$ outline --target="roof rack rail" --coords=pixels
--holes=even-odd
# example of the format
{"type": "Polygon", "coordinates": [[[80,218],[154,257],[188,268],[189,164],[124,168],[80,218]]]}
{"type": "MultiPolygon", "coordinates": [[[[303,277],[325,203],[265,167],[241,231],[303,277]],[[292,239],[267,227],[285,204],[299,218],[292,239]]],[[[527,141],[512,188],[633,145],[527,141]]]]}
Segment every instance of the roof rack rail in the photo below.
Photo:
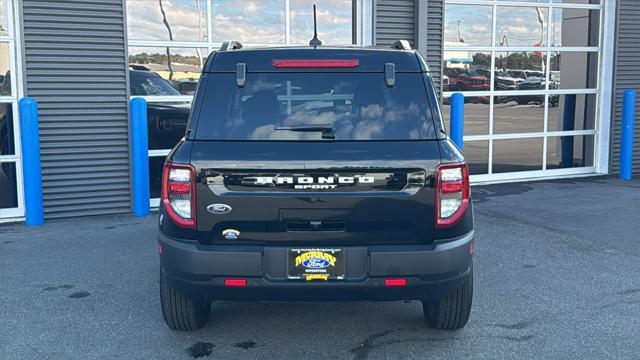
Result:
{"type": "Polygon", "coordinates": [[[410,44],[407,40],[396,40],[398,41],[394,41],[390,46],[392,49],[401,50],[412,50],[410,44]]]}
{"type": "Polygon", "coordinates": [[[224,41],[222,45],[219,50],[220,51],[229,51],[233,50],[242,49],[243,45],[238,41],[232,40],[228,41],[224,41]]]}

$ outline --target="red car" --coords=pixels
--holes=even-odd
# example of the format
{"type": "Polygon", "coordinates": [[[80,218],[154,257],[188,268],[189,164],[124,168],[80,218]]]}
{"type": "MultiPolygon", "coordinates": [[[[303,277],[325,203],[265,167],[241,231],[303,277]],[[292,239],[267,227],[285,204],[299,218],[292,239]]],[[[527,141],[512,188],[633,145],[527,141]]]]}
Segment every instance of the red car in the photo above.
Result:
{"type": "Polygon", "coordinates": [[[447,74],[450,80],[449,89],[453,91],[486,91],[490,90],[490,79],[472,71],[466,70],[448,69],[447,74]]]}

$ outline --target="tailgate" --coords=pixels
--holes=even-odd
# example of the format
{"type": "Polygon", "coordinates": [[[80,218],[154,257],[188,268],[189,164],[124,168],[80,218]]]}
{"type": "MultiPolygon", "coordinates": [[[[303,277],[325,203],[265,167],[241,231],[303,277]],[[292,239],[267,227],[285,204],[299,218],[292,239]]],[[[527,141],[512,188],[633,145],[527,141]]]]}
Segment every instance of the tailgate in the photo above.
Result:
{"type": "Polygon", "coordinates": [[[230,244],[264,244],[283,245],[306,244],[317,246],[331,245],[396,244],[430,243],[434,236],[434,188],[433,175],[440,159],[437,141],[327,142],[286,142],[194,141],[191,161],[198,175],[196,189],[198,238],[201,243],[230,244]]]}

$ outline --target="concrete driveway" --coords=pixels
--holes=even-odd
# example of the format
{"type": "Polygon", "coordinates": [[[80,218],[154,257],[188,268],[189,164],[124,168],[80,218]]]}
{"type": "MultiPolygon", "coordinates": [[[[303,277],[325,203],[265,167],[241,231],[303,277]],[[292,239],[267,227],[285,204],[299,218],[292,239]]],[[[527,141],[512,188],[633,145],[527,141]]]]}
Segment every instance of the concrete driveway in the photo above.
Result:
{"type": "Polygon", "coordinates": [[[589,178],[578,180],[556,181],[475,187],[473,192],[476,217],[475,289],[472,316],[466,328],[456,332],[436,332],[425,325],[419,303],[214,303],[210,322],[203,330],[188,333],[174,332],[163,325],[158,298],[158,262],[156,238],[156,216],[140,219],[130,216],[94,217],[54,221],[33,230],[22,225],[0,225],[0,359],[227,359],[364,359],[489,358],[494,359],[639,358],[640,348],[640,181],[623,182],[610,178],[589,178]]]}

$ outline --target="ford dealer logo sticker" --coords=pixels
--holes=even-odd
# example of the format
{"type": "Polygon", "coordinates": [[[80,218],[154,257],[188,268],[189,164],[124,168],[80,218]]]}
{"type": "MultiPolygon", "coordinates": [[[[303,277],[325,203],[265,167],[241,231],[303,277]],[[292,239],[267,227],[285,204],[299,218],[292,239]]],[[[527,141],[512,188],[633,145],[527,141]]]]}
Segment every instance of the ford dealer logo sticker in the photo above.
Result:
{"type": "Polygon", "coordinates": [[[212,204],[208,206],[207,205],[207,209],[210,213],[217,214],[225,214],[231,212],[232,210],[231,206],[224,204],[212,204]]]}
{"type": "Polygon", "coordinates": [[[310,269],[324,269],[330,266],[330,262],[328,259],[320,258],[310,258],[303,261],[302,264],[305,268],[310,269]]]}

